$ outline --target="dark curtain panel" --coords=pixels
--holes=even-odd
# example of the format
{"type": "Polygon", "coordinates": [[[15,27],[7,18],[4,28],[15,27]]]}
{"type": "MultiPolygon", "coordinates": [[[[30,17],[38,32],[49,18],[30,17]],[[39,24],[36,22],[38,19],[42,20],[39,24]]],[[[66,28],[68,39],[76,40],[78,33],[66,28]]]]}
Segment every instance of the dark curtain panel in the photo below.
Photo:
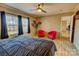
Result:
{"type": "Polygon", "coordinates": [[[5,12],[1,12],[1,39],[8,38],[7,26],[6,21],[6,17],[5,12]]]}
{"type": "Polygon", "coordinates": [[[18,16],[18,35],[22,35],[23,33],[22,21],[22,16],[18,16]]]}
{"type": "Polygon", "coordinates": [[[29,17],[27,17],[28,19],[28,33],[30,33],[30,21],[29,17]]]}

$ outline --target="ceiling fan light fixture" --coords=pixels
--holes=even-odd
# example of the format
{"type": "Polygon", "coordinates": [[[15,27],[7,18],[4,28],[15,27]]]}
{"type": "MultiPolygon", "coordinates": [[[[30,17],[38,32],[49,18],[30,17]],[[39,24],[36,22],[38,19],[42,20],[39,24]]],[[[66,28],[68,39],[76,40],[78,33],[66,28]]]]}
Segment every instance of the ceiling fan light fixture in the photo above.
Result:
{"type": "Polygon", "coordinates": [[[37,9],[38,12],[42,12],[42,10],[41,9],[37,9]]]}

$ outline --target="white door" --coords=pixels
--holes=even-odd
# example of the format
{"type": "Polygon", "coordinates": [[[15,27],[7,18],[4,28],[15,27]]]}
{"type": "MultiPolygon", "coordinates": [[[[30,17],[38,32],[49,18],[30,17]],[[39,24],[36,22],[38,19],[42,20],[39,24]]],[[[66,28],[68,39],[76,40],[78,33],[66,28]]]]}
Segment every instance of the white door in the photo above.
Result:
{"type": "Polygon", "coordinates": [[[62,37],[64,37],[69,38],[69,34],[67,30],[67,21],[62,21],[61,27],[62,33],[62,37]]]}
{"type": "Polygon", "coordinates": [[[76,20],[75,24],[75,28],[74,37],[74,44],[79,51],[79,20],[76,20]]]}

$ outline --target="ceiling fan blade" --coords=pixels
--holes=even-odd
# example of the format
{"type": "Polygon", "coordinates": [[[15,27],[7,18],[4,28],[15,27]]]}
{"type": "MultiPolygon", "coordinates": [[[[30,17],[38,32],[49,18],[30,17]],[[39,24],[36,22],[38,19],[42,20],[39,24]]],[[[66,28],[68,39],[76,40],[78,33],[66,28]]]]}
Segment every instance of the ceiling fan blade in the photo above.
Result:
{"type": "Polygon", "coordinates": [[[43,11],[41,12],[47,13],[45,10],[41,9],[43,11]]]}
{"type": "Polygon", "coordinates": [[[36,9],[30,9],[30,11],[34,11],[38,9],[36,9]]]}

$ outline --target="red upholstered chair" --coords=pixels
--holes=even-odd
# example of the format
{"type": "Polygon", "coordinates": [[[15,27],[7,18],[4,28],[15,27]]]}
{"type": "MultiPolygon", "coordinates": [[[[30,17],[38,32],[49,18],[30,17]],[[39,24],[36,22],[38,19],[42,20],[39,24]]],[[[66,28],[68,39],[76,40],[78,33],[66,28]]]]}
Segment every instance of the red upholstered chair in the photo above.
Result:
{"type": "Polygon", "coordinates": [[[56,33],[57,35],[56,31],[51,31],[49,32],[48,33],[48,38],[53,39],[57,38],[56,37],[56,33]]]}
{"type": "Polygon", "coordinates": [[[38,37],[45,37],[45,31],[43,30],[38,30],[37,33],[38,37]]]}

